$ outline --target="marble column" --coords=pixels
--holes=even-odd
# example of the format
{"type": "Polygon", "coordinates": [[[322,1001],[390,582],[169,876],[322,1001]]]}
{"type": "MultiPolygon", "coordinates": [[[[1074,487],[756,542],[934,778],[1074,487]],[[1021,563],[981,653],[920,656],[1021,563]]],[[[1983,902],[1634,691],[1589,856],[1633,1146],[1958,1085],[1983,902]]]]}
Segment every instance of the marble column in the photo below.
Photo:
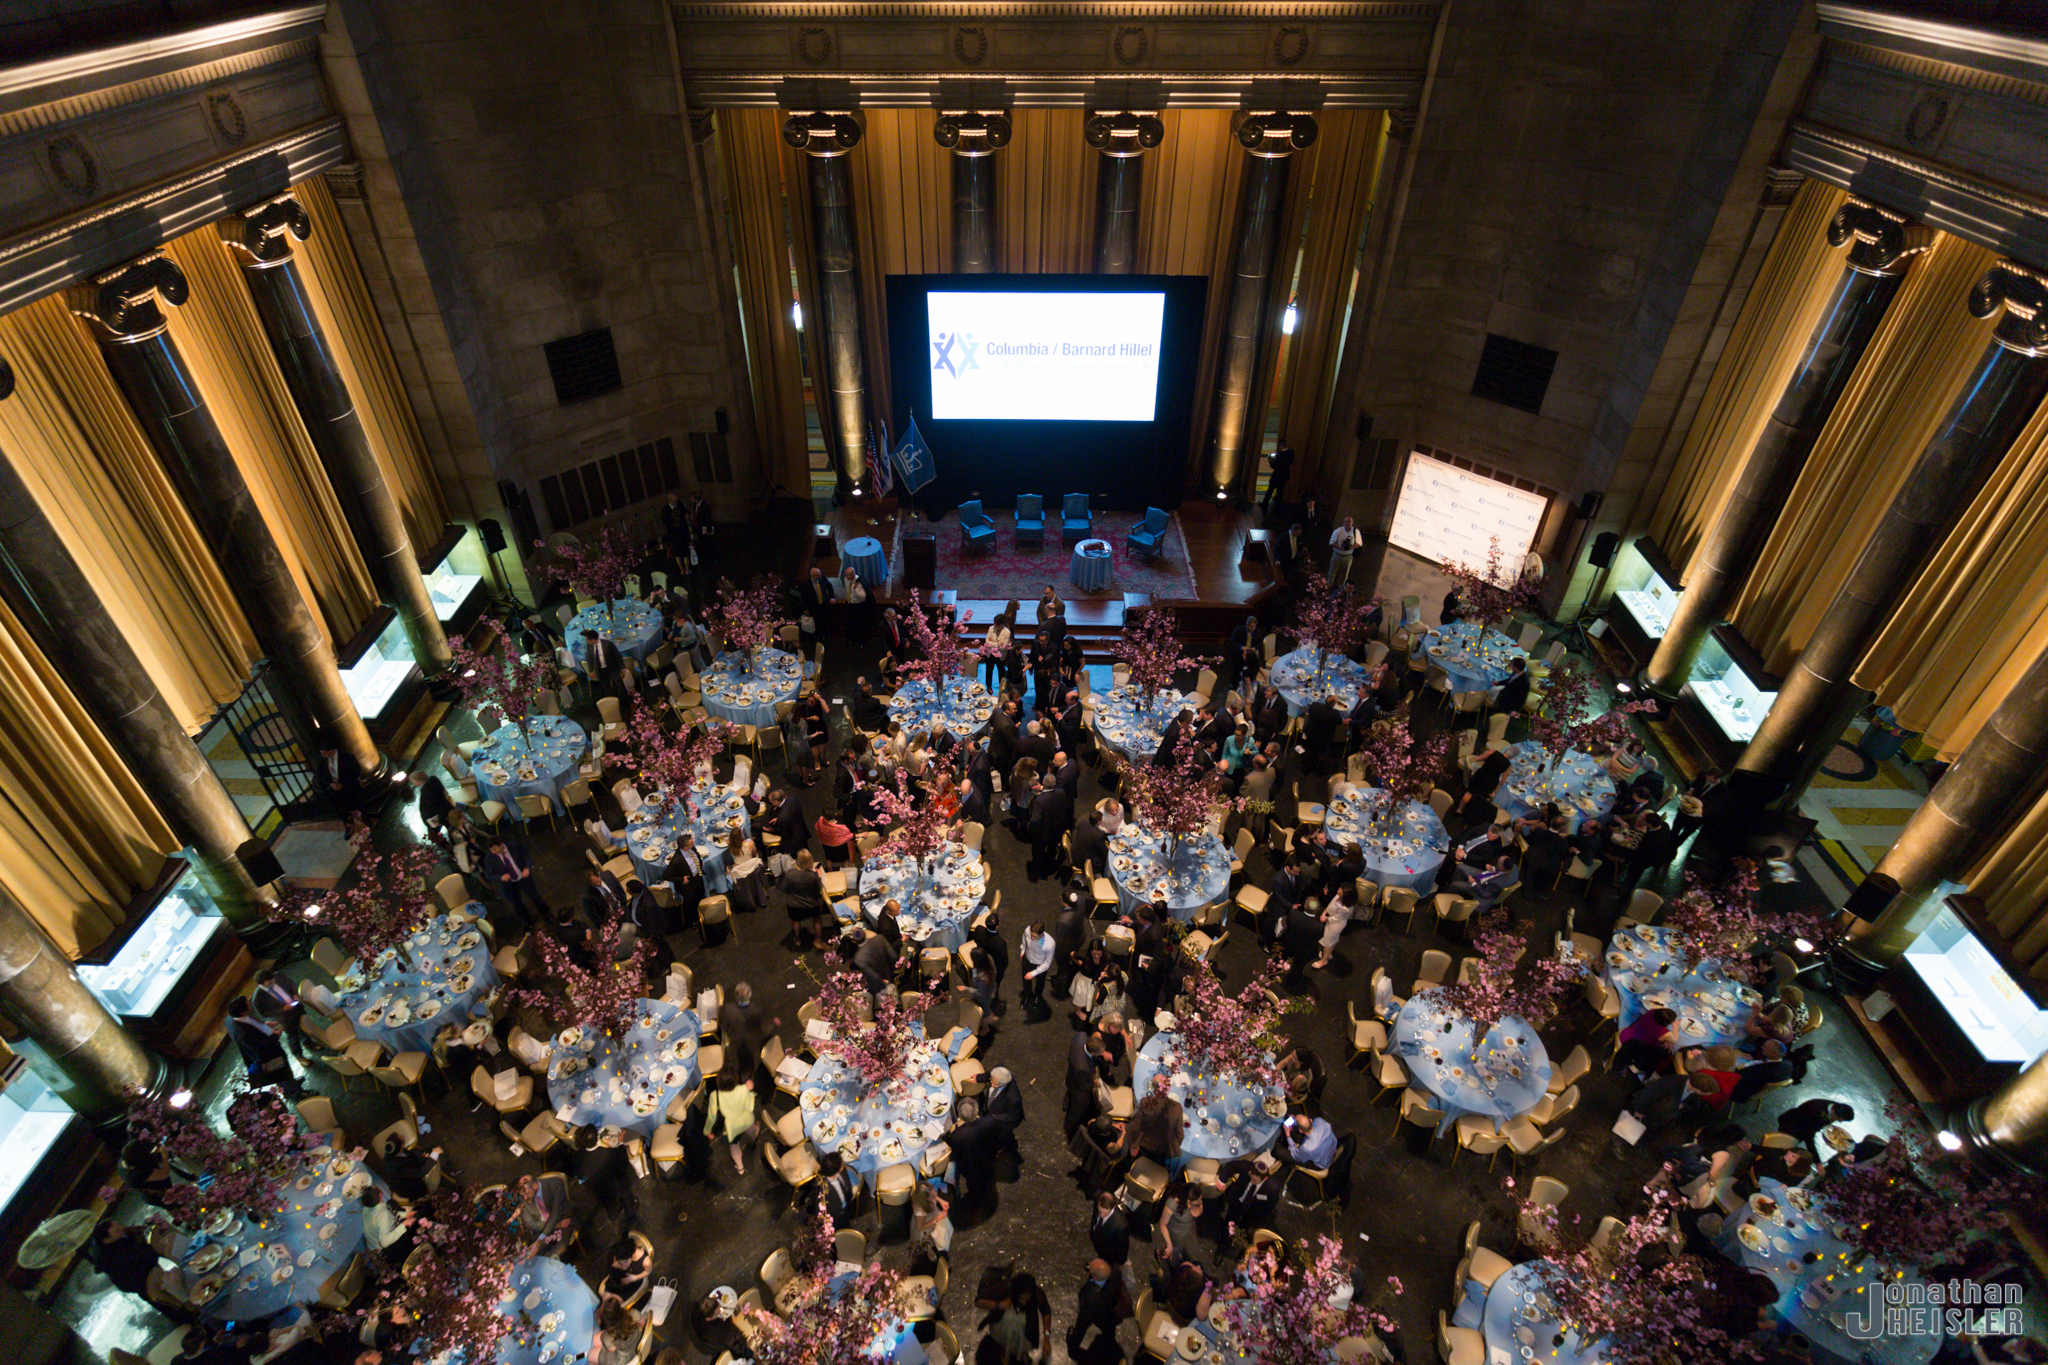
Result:
{"type": "Polygon", "coordinates": [[[1978,318],[1999,318],[1992,340],[1860,552],[1848,576],[1816,626],[1757,733],[1739,760],[1737,790],[1789,809],[1839,735],[1858,693],[1849,677],[1911,583],[2048,392],[2048,280],[2013,262],[2000,262],[1972,290],[1968,305],[1978,318]]]}
{"type": "Polygon", "coordinates": [[[2037,657],[1920,805],[1872,873],[1892,878],[1900,888],[1892,903],[1872,921],[1850,919],[1840,952],[1854,967],[1875,975],[1891,965],[1920,932],[1939,906],[1930,899],[1944,882],[1958,880],[2011,817],[2025,810],[2048,757],[2048,651],[2037,657]]]}
{"type": "Polygon", "coordinates": [[[865,479],[868,412],[853,192],[848,155],[861,139],[861,125],[848,113],[792,115],[782,128],[785,141],[805,154],[818,299],[814,300],[817,323],[808,335],[818,340],[811,357],[813,379],[828,395],[821,417],[827,444],[839,469],[841,490],[858,494],[865,479]]]}
{"type": "Polygon", "coordinates": [[[168,1066],[122,1026],[81,981],[70,961],[52,944],[9,893],[0,888],[0,1012],[25,1036],[15,1046],[72,1110],[96,1125],[118,1123],[132,1103],[163,1093],[171,1078],[168,1066]]]}
{"type": "Polygon", "coordinates": [[[1743,461],[1735,488],[1703,539],[1676,610],[1643,675],[1651,692],[1672,699],[1686,683],[1713,626],[1725,619],[1837,399],[1874,334],[1913,257],[1926,249],[1931,235],[1899,214],[1853,199],[1827,225],[1829,245],[1849,247],[1837,281],[1766,424],[1743,461]]]}
{"type": "Polygon", "coordinates": [[[1967,1141],[2006,1165],[2030,1176],[2048,1176],[2048,1054],[2044,1054],[1989,1096],[1976,1100],[1965,1113],[1964,1126],[1967,1141]]]}
{"type": "Polygon", "coordinates": [[[304,285],[292,243],[308,239],[313,228],[305,209],[289,194],[242,215],[222,220],[216,228],[242,268],[273,351],[383,603],[396,612],[422,671],[431,675],[446,668],[453,658],[396,503],[304,285]]]}
{"type": "Polygon", "coordinates": [[[171,260],[153,255],[72,290],[72,307],[92,326],[113,375],[212,551],[280,682],[340,752],[355,762],[364,792],[374,792],[386,779],[389,764],[374,744],[341,679],[333,650],[309,604],[305,601],[235,459],[169,332],[164,307],[182,304],[190,286],[171,260]]]}
{"type": "MultiPolygon", "coordinates": [[[[196,851],[199,873],[232,925],[245,936],[267,937],[266,909],[275,904],[275,892],[255,884],[234,853],[252,835],[239,808],[183,727],[9,459],[0,450],[0,559],[16,609],[73,693],[83,702],[179,838],[196,851]]],[[[12,393],[15,376],[0,359],[0,400],[12,393]]]]}
{"type": "Polygon", "coordinates": [[[1009,143],[1012,129],[1009,116],[999,111],[940,111],[934,126],[935,140],[951,152],[952,264],[954,273],[995,273],[997,269],[997,219],[994,153],[1009,143]]]}
{"type": "Polygon", "coordinates": [[[1094,112],[1084,123],[1084,141],[1100,153],[1094,229],[1093,270],[1099,274],[1128,274],[1136,272],[1138,233],[1144,153],[1164,142],[1164,124],[1154,112],[1094,112]]]}
{"type": "Polygon", "coordinates": [[[1308,113],[1252,113],[1240,120],[1236,135],[1246,154],[1232,253],[1233,271],[1207,439],[1208,491],[1228,497],[1240,496],[1247,471],[1255,465],[1263,408],[1255,408],[1253,390],[1271,331],[1272,278],[1278,261],[1290,156],[1294,150],[1312,145],[1318,128],[1308,113]]]}

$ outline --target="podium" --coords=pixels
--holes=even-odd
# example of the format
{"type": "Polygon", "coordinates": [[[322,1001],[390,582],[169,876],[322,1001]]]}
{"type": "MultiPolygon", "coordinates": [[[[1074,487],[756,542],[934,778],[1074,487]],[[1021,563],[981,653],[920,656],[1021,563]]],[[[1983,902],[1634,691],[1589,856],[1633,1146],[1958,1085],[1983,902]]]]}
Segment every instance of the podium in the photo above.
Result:
{"type": "Polygon", "coordinates": [[[902,568],[904,588],[928,592],[936,586],[937,553],[937,535],[930,531],[904,532],[901,538],[903,562],[902,568]]]}

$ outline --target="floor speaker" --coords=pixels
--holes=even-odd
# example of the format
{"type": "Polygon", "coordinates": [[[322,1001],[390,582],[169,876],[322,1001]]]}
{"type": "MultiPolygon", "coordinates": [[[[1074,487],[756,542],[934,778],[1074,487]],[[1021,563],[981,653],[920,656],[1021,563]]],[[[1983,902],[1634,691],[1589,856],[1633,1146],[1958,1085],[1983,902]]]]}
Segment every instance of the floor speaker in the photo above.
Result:
{"type": "Polygon", "coordinates": [[[930,591],[936,587],[937,545],[936,535],[930,531],[906,532],[902,537],[904,587],[930,591]]]}
{"type": "Polygon", "coordinates": [[[1881,917],[1900,893],[1900,884],[1893,878],[1886,874],[1871,873],[1851,892],[1842,906],[1845,911],[1860,920],[1871,921],[1881,917]]]}
{"type": "Polygon", "coordinates": [[[251,838],[236,849],[236,859],[248,873],[255,884],[263,886],[280,880],[286,875],[271,846],[263,840],[251,838]]]}

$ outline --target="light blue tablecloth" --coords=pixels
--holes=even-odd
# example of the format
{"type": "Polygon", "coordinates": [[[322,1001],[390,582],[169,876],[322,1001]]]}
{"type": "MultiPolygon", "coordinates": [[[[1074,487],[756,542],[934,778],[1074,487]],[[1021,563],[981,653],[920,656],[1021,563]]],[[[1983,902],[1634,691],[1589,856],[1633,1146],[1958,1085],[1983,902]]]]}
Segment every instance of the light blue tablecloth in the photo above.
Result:
{"type": "Polygon", "coordinates": [[[1752,1011],[1740,984],[1727,978],[1718,962],[1709,958],[1682,975],[1676,969],[1664,927],[1639,924],[1614,935],[1603,963],[1608,982],[1616,991],[1622,1007],[1618,1028],[1626,1028],[1651,1006],[1668,1006],[1680,1015],[1672,1039],[1683,1046],[1710,1046],[1721,1043],[1738,1044],[1746,1038],[1746,1023],[1752,1011]]]}
{"type": "Polygon", "coordinates": [[[187,1267],[182,1271],[188,1291],[226,1269],[235,1277],[198,1311],[213,1321],[262,1322],[296,1303],[313,1303],[323,1282],[346,1265],[365,1244],[358,1194],[365,1184],[383,1185],[358,1161],[323,1147],[310,1157],[307,1172],[284,1186],[285,1206],[260,1225],[238,1215],[223,1233],[178,1238],[175,1258],[186,1263],[211,1242],[229,1246],[229,1256],[205,1273],[187,1267]],[[287,1267],[290,1271],[280,1280],[274,1278],[287,1267]],[[298,1262],[311,1252],[309,1264],[298,1262]]]}
{"type": "Polygon", "coordinates": [[[586,1357],[594,1341],[598,1296],[571,1267],[551,1257],[533,1257],[517,1266],[511,1276],[512,1301],[500,1306],[507,1317],[516,1314],[536,1287],[542,1294],[528,1312],[535,1325],[531,1330],[520,1327],[515,1317],[514,1329],[501,1339],[496,1358],[500,1365],[569,1365],[586,1357]],[[556,1319],[552,1330],[540,1330],[550,1318],[556,1319]]]}
{"type": "MultiPolygon", "coordinates": [[[[359,1039],[376,1042],[391,1054],[408,1051],[430,1051],[433,1037],[448,1023],[466,1023],[476,1012],[501,978],[492,963],[492,947],[473,924],[458,924],[442,913],[414,936],[408,950],[409,966],[394,954],[366,973],[360,963],[353,970],[364,975],[364,985],[342,995],[337,1003],[359,1039]],[[395,1006],[404,1018],[397,1023],[390,1016],[395,1006]]],[[[482,904],[471,901],[464,912],[480,918],[486,913],[482,904]]]]}
{"type": "Polygon", "coordinates": [[[636,872],[647,886],[664,879],[666,866],[674,855],[680,833],[688,830],[703,867],[706,892],[719,895],[730,890],[729,853],[725,840],[731,827],[729,822],[736,818],[743,833],[751,835],[750,822],[740,793],[727,785],[693,794],[699,808],[693,813],[680,801],[664,820],[654,821],[652,800],[628,819],[625,841],[636,872]]]}
{"type": "Polygon", "coordinates": [[[1324,827],[1332,843],[1357,843],[1366,857],[1367,878],[1383,886],[1421,890],[1432,887],[1449,845],[1449,837],[1442,822],[1433,809],[1424,803],[1409,801],[1398,812],[1398,831],[1390,837],[1375,833],[1367,826],[1372,807],[1365,795],[1375,789],[1356,789],[1361,795],[1354,797],[1341,796],[1326,807],[1324,827]]]}
{"type": "Polygon", "coordinates": [[[1251,1156],[1272,1146],[1284,1120],[1284,1091],[1244,1087],[1183,1069],[1176,1051],[1177,1034],[1159,1031],[1147,1040],[1133,1064],[1133,1093],[1140,1096],[1150,1093],[1154,1075],[1164,1070],[1169,1078],[1168,1093],[1184,1108],[1183,1156],[1222,1160],[1251,1156]],[[1268,1110],[1268,1101],[1276,1102],[1282,1111],[1277,1117],[1268,1110]],[[1241,1121],[1236,1126],[1226,1121],[1232,1114],[1241,1121]]]}
{"type": "Polygon", "coordinates": [[[930,728],[934,719],[943,716],[948,731],[959,738],[973,738],[986,730],[991,722],[994,706],[993,696],[983,684],[974,678],[957,676],[948,677],[942,705],[935,701],[932,683],[923,679],[914,679],[905,683],[887,703],[889,714],[911,737],[930,728]]]}
{"type": "Polygon", "coordinates": [[[1182,708],[1199,712],[1197,694],[1178,694],[1167,688],[1156,693],[1149,709],[1140,709],[1138,695],[1132,687],[1116,687],[1103,694],[1094,711],[1094,728],[1102,744],[1122,756],[1148,762],[1157,750],[1166,727],[1182,708]]]}
{"type": "Polygon", "coordinates": [[[608,632],[622,654],[643,661],[660,642],[662,623],[661,612],[650,603],[622,598],[609,603],[609,616],[605,605],[589,607],[575,614],[566,625],[563,632],[565,645],[581,666],[587,663],[589,637],[608,632]]]}
{"type": "Polygon", "coordinates": [[[1459,693],[1487,691],[1505,681],[1509,673],[1508,662],[1511,658],[1526,657],[1526,652],[1506,635],[1471,622],[1459,621],[1437,627],[1424,637],[1424,651],[1427,659],[1448,673],[1452,691],[1459,693]]]}
{"type": "MultiPolygon", "coordinates": [[[[1776,1179],[1759,1181],[1759,1194],[1777,1202],[1777,1211],[1768,1219],[1757,1214],[1753,1200],[1726,1220],[1717,1242],[1722,1251],[1743,1266],[1765,1273],[1782,1292],[1774,1311],[1813,1344],[1815,1359],[1835,1365],[1927,1365],[1943,1340],[1939,1333],[1878,1335],[1875,1339],[1859,1339],[1851,1333],[1866,1311],[1875,1310],[1873,1324],[1881,1324],[1883,1300],[1869,1291],[1876,1279],[1853,1272],[1863,1260],[1827,1225],[1817,1197],[1810,1212],[1795,1207],[1786,1186],[1776,1179]],[[1764,1240],[1762,1250],[1743,1240],[1742,1229],[1754,1225],[1764,1240]],[[1809,1264],[1803,1258],[1815,1252],[1821,1259],[1809,1264]],[[1833,1286],[1825,1278],[1834,1274],[1833,1286]]],[[[1925,1300],[1923,1288],[1909,1278],[1902,1287],[1925,1300]]]]}
{"type": "MultiPolygon", "coordinates": [[[[1240,1349],[1234,1331],[1219,1330],[1205,1319],[1197,1318],[1184,1330],[1197,1333],[1216,1347],[1223,1365],[1259,1365],[1240,1349]]],[[[1206,1354],[1201,1362],[1188,1362],[1188,1365],[1207,1365],[1217,1357],[1206,1354]]],[[[1250,1300],[1234,1300],[1233,1303],[1248,1303],[1250,1300]]],[[[1230,1304],[1225,1304],[1226,1312],[1230,1304]]]]}
{"type": "Polygon", "coordinates": [[[1502,1273],[1486,1293],[1480,1329],[1485,1337],[1489,1358],[1497,1351],[1506,1353],[1518,1365],[1591,1365],[1603,1358],[1604,1337],[1589,1343],[1581,1342],[1576,1331],[1568,1331],[1554,1318],[1554,1307],[1542,1291],[1537,1269],[1546,1262],[1523,1262],[1502,1273]],[[1554,1340],[1562,1334],[1563,1343],[1554,1340]]]}
{"type": "Polygon", "coordinates": [[[1575,832],[1586,818],[1604,817],[1614,807],[1616,794],[1612,780],[1598,761],[1573,749],[1560,761],[1553,762],[1550,755],[1532,740],[1510,747],[1512,762],[1492,798],[1501,810],[1518,818],[1536,818],[1546,802],[1556,802],[1575,832]]]}
{"type": "Polygon", "coordinates": [[[1097,591],[1108,588],[1112,579],[1113,549],[1109,542],[1101,539],[1089,539],[1076,543],[1070,566],[1070,580],[1074,586],[1085,591],[1097,591]]]}
{"type": "Polygon", "coordinates": [[[736,652],[722,653],[710,668],[699,675],[703,704],[708,712],[731,723],[767,727],[777,724],[776,704],[794,698],[805,675],[797,656],[768,646],[758,650],[752,673],[743,672],[744,659],[736,652]]]}
{"type": "Polygon", "coordinates": [[[886,589],[889,576],[889,565],[883,545],[876,537],[864,536],[845,542],[840,551],[842,566],[853,568],[871,593],[886,589]]]}
{"type": "Polygon", "coordinates": [[[1501,1123],[1529,1110],[1544,1096],[1552,1073],[1546,1049],[1534,1029],[1514,1015],[1495,1024],[1481,1040],[1475,1040],[1470,1019],[1446,1014],[1443,991],[1432,989],[1417,993],[1403,1005],[1394,1022],[1391,1042],[1414,1083],[1435,1098],[1445,1117],[1439,1132],[1465,1114],[1483,1115],[1501,1123]]]}
{"type": "MultiPolygon", "coordinates": [[[[913,1324],[898,1321],[899,1325],[892,1331],[885,1326],[886,1338],[879,1334],[875,1343],[876,1347],[891,1344],[890,1359],[898,1365],[928,1365],[929,1358],[915,1337],[913,1324]]],[[[777,1313],[786,1318],[807,1300],[802,1291],[804,1281],[799,1277],[790,1281],[776,1297],[775,1306],[777,1313]]],[[[861,1269],[839,1261],[837,1272],[825,1285],[825,1297],[835,1300],[858,1281],[861,1269]]],[[[863,1361],[849,1365],[867,1365],[864,1356],[863,1361]]]]}
{"type": "Polygon", "coordinates": [[[936,1042],[921,1042],[912,1048],[906,1070],[911,1076],[898,1099],[870,1085],[832,1056],[821,1056],[807,1075],[800,1096],[804,1130],[818,1152],[838,1151],[851,1169],[866,1177],[887,1166],[917,1162],[925,1148],[940,1139],[950,1126],[953,1091],[949,1064],[936,1042]],[[886,1147],[891,1141],[900,1144],[900,1150],[886,1147]]]}
{"type": "Polygon", "coordinates": [[[1153,887],[1164,878],[1167,904],[1176,919],[1190,923],[1198,910],[1220,900],[1228,889],[1231,855],[1219,836],[1206,831],[1183,839],[1171,869],[1165,863],[1165,840],[1127,822],[1110,841],[1109,874],[1117,891],[1122,912],[1127,914],[1151,900],[1153,887]]]}
{"type": "Polygon", "coordinates": [[[953,841],[934,860],[924,891],[913,897],[908,891],[919,875],[909,859],[889,853],[887,843],[876,850],[860,871],[859,892],[864,909],[875,911],[892,896],[903,906],[897,921],[907,940],[921,938],[928,932],[930,945],[956,950],[965,942],[969,922],[980,906],[987,888],[988,868],[978,854],[953,841]]]}
{"type": "Polygon", "coordinates": [[[558,1117],[577,1126],[612,1126],[649,1137],[666,1119],[666,1110],[675,1097],[692,1089],[700,1078],[696,1061],[700,1022],[694,1011],[666,1001],[642,998],[639,1015],[622,1039],[612,1039],[585,1025],[570,1042],[563,1033],[555,1036],[548,1075],[548,1095],[558,1117]],[[640,1097],[640,1111],[633,1104],[640,1097]]]}
{"type": "Polygon", "coordinates": [[[1288,704],[1290,715],[1299,715],[1316,702],[1333,694],[1339,697],[1339,711],[1349,712],[1369,685],[1367,672],[1362,665],[1344,655],[1332,653],[1325,659],[1315,649],[1299,649],[1273,659],[1269,675],[1273,684],[1288,704]]]}
{"type": "Polygon", "coordinates": [[[515,724],[507,722],[471,755],[469,763],[482,799],[499,801],[514,808],[519,794],[547,795],[559,811],[565,809],[559,793],[577,777],[580,762],[588,749],[588,735],[578,723],[563,717],[535,716],[528,718],[529,741],[523,741],[515,724]],[[529,758],[536,776],[526,778],[522,770],[529,758]]]}

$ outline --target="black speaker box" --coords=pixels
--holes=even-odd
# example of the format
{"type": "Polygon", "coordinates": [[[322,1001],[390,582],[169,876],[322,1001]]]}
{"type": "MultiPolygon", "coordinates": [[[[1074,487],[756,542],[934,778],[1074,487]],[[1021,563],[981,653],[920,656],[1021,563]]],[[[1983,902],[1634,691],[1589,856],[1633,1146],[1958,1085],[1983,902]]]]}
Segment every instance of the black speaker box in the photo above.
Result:
{"type": "Polygon", "coordinates": [[[508,547],[501,524],[495,519],[487,518],[478,522],[478,529],[482,543],[487,553],[493,554],[502,552],[508,547]]]}
{"type": "Polygon", "coordinates": [[[1589,560],[1594,567],[1605,568],[1610,565],[1621,543],[1619,534],[1612,532],[1603,532],[1595,538],[1589,553],[1589,560]]]}
{"type": "Polygon", "coordinates": [[[930,592],[936,585],[937,542],[935,533],[922,531],[906,533],[902,536],[904,586],[930,592]]]}
{"type": "Polygon", "coordinates": [[[236,858],[257,885],[266,885],[282,879],[285,874],[271,846],[263,840],[251,838],[236,849],[236,858]]]}
{"type": "Polygon", "coordinates": [[[1850,893],[1842,909],[1860,920],[1875,920],[1887,910],[1901,891],[1897,881],[1888,875],[1872,873],[1850,893]]]}

